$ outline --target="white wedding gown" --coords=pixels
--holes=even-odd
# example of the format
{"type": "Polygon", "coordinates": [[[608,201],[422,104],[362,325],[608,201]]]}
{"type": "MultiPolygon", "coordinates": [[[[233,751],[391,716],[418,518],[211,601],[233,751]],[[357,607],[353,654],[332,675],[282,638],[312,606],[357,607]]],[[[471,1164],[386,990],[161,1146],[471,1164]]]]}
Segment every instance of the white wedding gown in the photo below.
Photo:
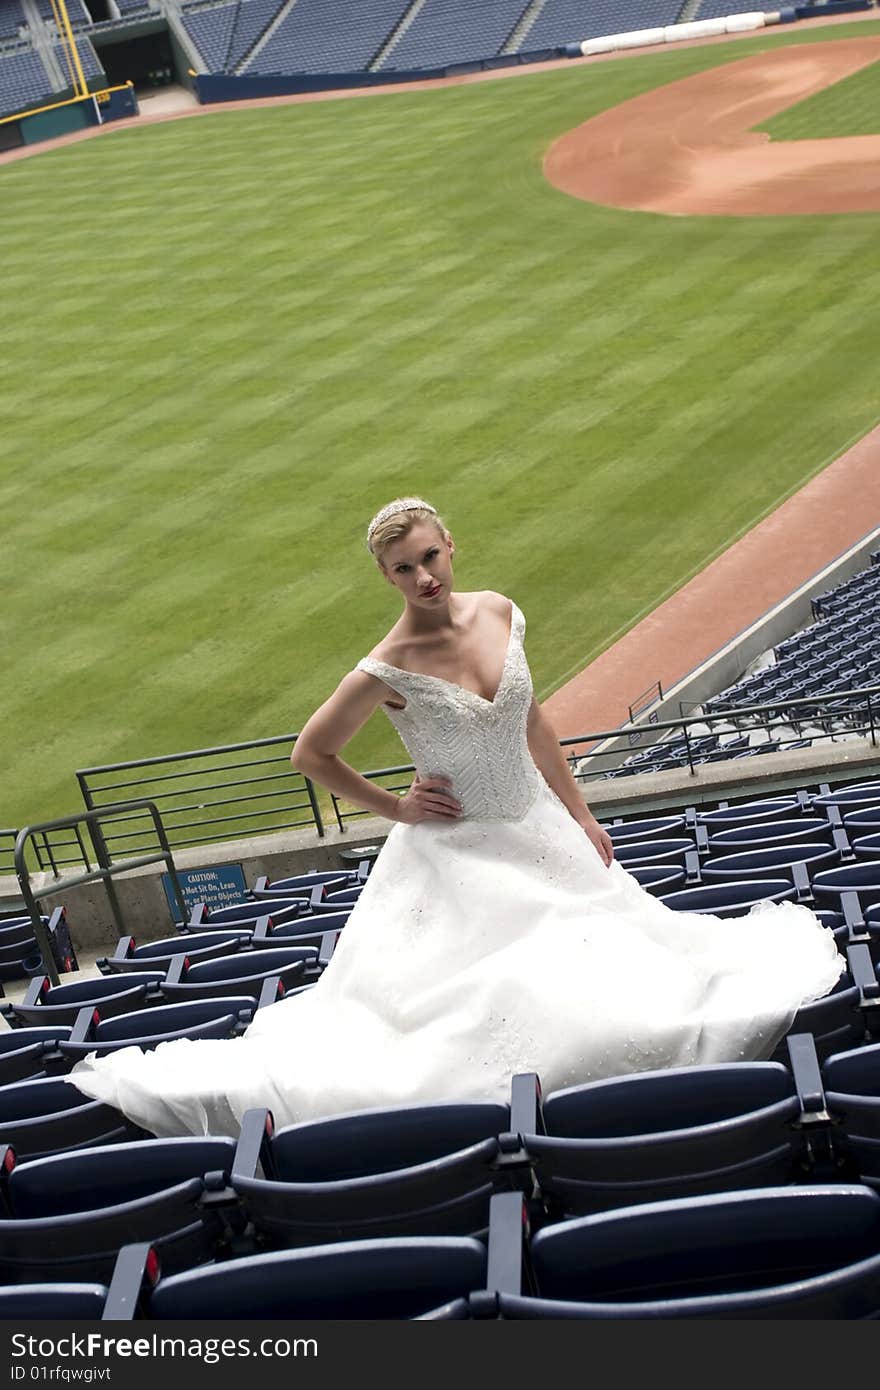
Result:
{"type": "Polygon", "coordinates": [[[448,775],[464,813],[457,822],[393,826],[328,966],[316,986],[261,1010],[242,1038],[228,1040],[174,1040],[146,1053],[131,1047],[79,1063],[67,1079],[84,1093],[111,1103],[154,1134],[237,1134],[242,1113],[251,1106],[269,1106],[278,1126],[350,1110],[452,1099],[508,1099],[512,1073],[536,1070],[545,1092],[588,1080],[648,1069],[759,1058],[770,1053],[801,1004],[829,992],[845,966],[830,931],[803,905],[762,903],[736,919],[674,912],[646,891],[615,859],[610,868],[544,780],[529,754],[525,726],[533,688],[522,644],[525,621],[515,604],[502,678],[493,701],[437,677],[409,673],[367,657],[358,666],[382,679],[407,701],[405,710],[387,709],[421,775],[448,775]]]}

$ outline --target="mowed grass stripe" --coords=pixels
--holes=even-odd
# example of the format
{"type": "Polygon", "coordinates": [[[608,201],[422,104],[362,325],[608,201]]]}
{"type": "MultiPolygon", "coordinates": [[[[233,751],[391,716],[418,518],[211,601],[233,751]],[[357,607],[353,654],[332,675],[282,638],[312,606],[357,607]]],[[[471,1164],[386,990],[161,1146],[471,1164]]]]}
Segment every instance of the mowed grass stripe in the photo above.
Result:
{"type": "Polygon", "coordinates": [[[793,140],[841,137],[880,133],[880,62],[876,62],[791,107],[755,129],[767,131],[773,140],[793,140]]]}
{"type": "MultiPolygon", "coordinates": [[[[542,697],[660,601],[875,421],[873,333],[880,279],[876,218],[671,219],[580,204],[546,185],[539,162],[551,139],[595,112],[663,82],[785,42],[816,41],[815,34],[788,34],[435,92],[233,113],[108,136],[3,169],[6,336],[0,387],[0,502],[7,527],[0,572],[15,600],[0,617],[0,630],[16,670],[4,689],[3,820],[9,825],[75,808],[74,767],[295,729],[392,621],[398,608],[362,548],[365,520],[391,494],[422,491],[444,508],[456,535],[461,586],[507,589],[525,608],[536,688],[542,697]]],[[[400,746],[378,716],[351,749],[361,766],[397,761],[400,746]]]]}

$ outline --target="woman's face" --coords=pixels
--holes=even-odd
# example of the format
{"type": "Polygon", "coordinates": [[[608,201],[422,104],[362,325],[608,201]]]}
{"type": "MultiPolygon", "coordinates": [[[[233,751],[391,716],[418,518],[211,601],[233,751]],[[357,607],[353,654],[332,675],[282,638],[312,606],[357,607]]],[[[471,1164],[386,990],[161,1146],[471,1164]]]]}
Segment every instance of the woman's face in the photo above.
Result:
{"type": "Polygon", "coordinates": [[[454,545],[451,536],[445,535],[431,522],[417,522],[405,536],[387,546],[380,557],[380,567],[390,583],[400,590],[407,602],[419,607],[434,607],[448,600],[453,585],[452,560],[454,545]]]}

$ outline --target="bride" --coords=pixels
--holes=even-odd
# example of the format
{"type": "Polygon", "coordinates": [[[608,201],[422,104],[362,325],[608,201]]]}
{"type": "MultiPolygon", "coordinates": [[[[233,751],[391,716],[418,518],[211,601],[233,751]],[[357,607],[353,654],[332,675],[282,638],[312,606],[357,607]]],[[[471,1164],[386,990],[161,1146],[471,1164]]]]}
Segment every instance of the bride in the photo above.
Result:
{"type": "Polygon", "coordinates": [[[236,1134],[245,1109],[266,1105],[279,1126],[350,1110],[449,1099],[507,1099],[513,1073],[536,1071],[545,1092],[589,1080],[648,1069],[759,1058],[770,1054],[800,1005],[828,993],[845,967],[831,932],[803,905],[763,902],[736,919],[676,912],[643,889],[614,857],[612,841],[586,806],[550,726],[535,700],[523,646],[525,618],[515,603],[495,592],[461,593],[453,588],[454,543],[435,509],[420,498],[403,498],[382,507],[369,526],[368,545],[382,576],[403,597],[403,613],[386,636],[309,719],[293,748],[292,765],[346,800],[395,822],[322,977],[314,987],[260,1011],[241,1039],[170,1041],[147,1053],[133,1047],[79,1062],[67,1079],[85,1094],[105,1100],[157,1135],[236,1134]],[[401,797],[361,777],[338,753],[380,705],[396,727],[418,772],[401,797]]]}

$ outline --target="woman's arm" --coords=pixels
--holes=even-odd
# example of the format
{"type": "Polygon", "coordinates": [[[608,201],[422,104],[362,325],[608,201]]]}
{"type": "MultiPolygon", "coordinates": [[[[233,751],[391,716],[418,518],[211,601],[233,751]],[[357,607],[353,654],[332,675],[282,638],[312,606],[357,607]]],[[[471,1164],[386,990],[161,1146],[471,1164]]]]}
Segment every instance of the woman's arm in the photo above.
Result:
{"type": "Polygon", "coordinates": [[[613,860],[613,844],[609,835],[601,827],[587,806],[551,725],[533,696],[527,723],[527,741],[533,760],[549,785],[575,820],[580,824],[600,854],[607,867],[613,860]]]}
{"type": "Polygon", "coordinates": [[[440,789],[452,784],[448,778],[416,779],[405,795],[400,797],[363,777],[338,756],[338,751],[346,745],[389,694],[383,682],[365,672],[353,671],[345,676],[329,699],[312,715],[297,738],[290,758],[293,768],[356,806],[393,820],[414,824],[422,820],[448,820],[460,816],[460,804],[440,789]]]}

